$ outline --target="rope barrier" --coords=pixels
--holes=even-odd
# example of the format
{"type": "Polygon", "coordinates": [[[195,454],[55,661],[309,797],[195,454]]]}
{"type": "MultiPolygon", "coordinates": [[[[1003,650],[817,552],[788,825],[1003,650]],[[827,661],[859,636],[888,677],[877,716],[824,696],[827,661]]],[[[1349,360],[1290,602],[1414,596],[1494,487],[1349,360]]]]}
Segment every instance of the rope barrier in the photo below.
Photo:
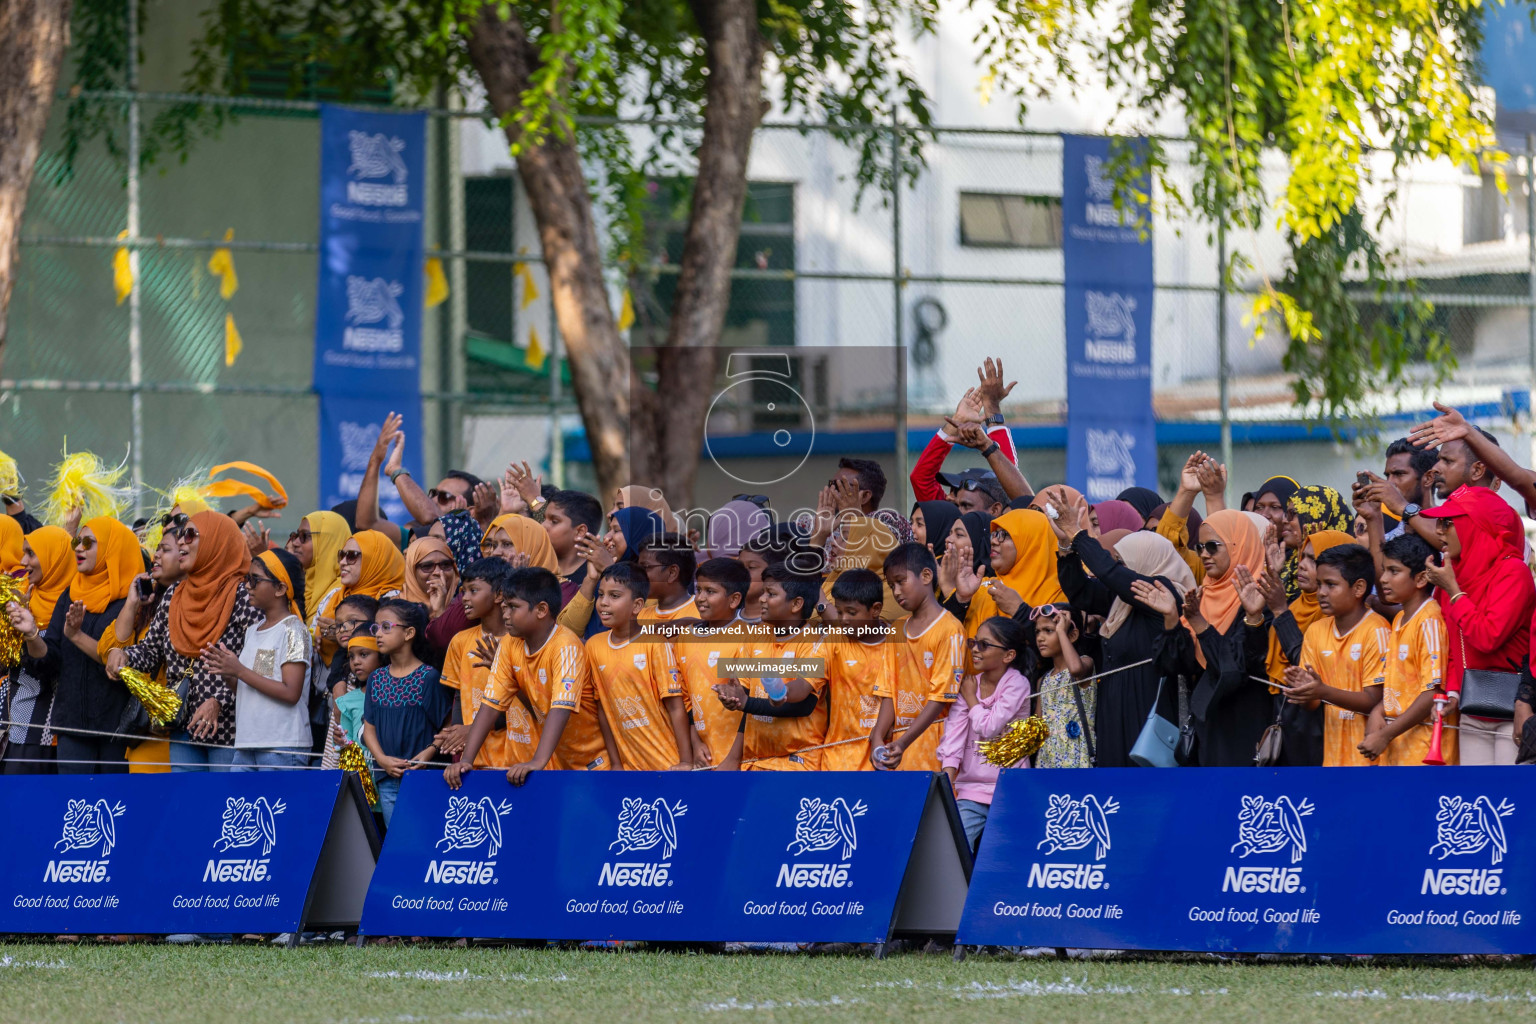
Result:
{"type": "MultiPolygon", "coordinates": [[[[189,739],[172,739],[168,736],[133,734],[73,727],[61,727],[50,725],[40,726],[35,723],[0,719],[0,727],[22,726],[28,729],[38,728],[54,734],[74,734],[122,740],[136,744],[149,741],[164,740],[182,745],[215,749],[235,749],[233,744],[221,744],[189,739]]],[[[309,749],[258,748],[272,753],[312,755],[313,751],[309,749]]]]}

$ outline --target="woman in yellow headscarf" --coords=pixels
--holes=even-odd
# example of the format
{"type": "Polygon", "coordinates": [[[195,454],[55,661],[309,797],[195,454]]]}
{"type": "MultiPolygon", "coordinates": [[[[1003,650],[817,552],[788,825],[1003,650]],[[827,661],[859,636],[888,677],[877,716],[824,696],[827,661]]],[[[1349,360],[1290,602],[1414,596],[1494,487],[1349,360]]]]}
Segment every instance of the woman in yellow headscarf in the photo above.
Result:
{"type": "Polygon", "coordinates": [[[335,589],[340,588],[337,556],[352,534],[345,519],[337,513],[326,511],[317,511],[306,515],[289,539],[287,549],[298,558],[305,569],[305,584],[306,606],[309,611],[309,624],[312,630],[335,589]]]}
{"type": "MultiPolygon", "coordinates": [[[[0,712],[6,720],[25,724],[5,727],[11,734],[0,769],[5,774],[53,774],[55,752],[54,735],[49,728],[55,689],[41,678],[43,668],[23,661],[9,669],[8,683],[0,697],[0,712]]],[[[22,538],[21,566],[26,569],[28,590],[24,602],[15,602],[6,609],[13,626],[26,636],[51,622],[56,604],[77,572],[69,532],[55,526],[45,526],[22,538]]],[[[30,646],[37,648],[30,655],[47,654],[46,640],[39,634],[30,646]]]]}
{"type": "Polygon", "coordinates": [[[481,543],[482,552],[489,557],[499,557],[511,562],[514,554],[526,556],[528,566],[547,569],[558,574],[558,561],[547,533],[542,526],[529,518],[518,514],[505,514],[494,519],[486,531],[481,543]]]}
{"type": "Polygon", "coordinates": [[[9,515],[0,515],[0,573],[10,573],[22,567],[24,532],[19,522],[9,515]]]}
{"type": "MultiPolygon", "coordinates": [[[[977,587],[970,601],[966,619],[966,633],[973,637],[982,622],[1000,613],[991,591],[994,586],[1006,586],[1018,594],[1026,605],[1033,607],[1067,600],[1057,577],[1057,539],[1045,515],[1033,509],[1015,509],[998,516],[991,522],[990,561],[995,577],[976,580],[977,587]]],[[[964,600],[967,579],[963,577],[958,593],[964,600]]]]}
{"type": "Polygon", "coordinates": [[[334,635],[334,622],[338,606],[348,597],[362,595],[381,600],[398,594],[405,586],[405,563],[401,551],[381,532],[363,529],[346,540],[337,556],[341,588],[336,590],[322,609],[317,624],[321,631],[322,659],[328,665],[339,648],[334,635]]]}
{"type": "Polygon", "coordinates": [[[404,552],[404,583],[401,594],[405,599],[426,605],[433,611],[432,595],[429,591],[436,579],[442,585],[444,598],[451,597],[458,587],[458,580],[452,551],[445,541],[430,536],[414,540],[404,552]]]}

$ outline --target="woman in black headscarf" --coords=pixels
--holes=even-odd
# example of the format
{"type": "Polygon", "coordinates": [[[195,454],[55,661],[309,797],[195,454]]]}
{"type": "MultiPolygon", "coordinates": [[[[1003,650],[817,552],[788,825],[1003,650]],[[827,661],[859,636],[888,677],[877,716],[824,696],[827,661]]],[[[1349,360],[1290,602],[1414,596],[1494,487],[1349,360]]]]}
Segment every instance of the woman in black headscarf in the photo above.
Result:
{"type": "MultiPolygon", "coordinates": [[[[1281,475],[1266,480],[1255,492],[1255,502],[1253,511],[1267,519],[1274,527],[1274,537],[1284,543],[1290,501],[1300,488],[1299,484],[1290,477],[1281,475]]],[[[1299,540],[1295,548],[1285,545],[1285,561],[1280,574],[1286,590],[1287,601],[1294,601],[1299,597],[1300,591],[1296,576],[1300,564],[1299,540]]]]}
{"type": "Polygon", "coordinates": [[[1154,529],[1154,513],[1166,504],[1156,491],[1143,487],[1128,487],[1118,495],[1116,500],[1124,501],[1133,506],[1146,522],[1145,529],[1154,529]]]}
{"type": "Polygon", "coordinates": [[[933,552],[936,558],[942,558],[952,529],[961,516],[958,506],[947,500],[920,501],[914,504],[911,520],[915,539],[924,544],[933,552]]]}

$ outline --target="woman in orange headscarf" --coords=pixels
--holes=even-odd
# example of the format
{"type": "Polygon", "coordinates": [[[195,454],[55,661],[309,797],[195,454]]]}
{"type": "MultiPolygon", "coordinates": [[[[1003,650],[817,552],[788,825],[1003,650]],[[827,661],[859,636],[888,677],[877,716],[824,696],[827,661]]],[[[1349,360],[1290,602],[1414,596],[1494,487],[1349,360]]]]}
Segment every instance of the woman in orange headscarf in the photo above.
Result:
{"type": "MultiPolygon", "coordinates": [[[[1030,607],[1066,601],[1066,597],[1058,580],[1057,567],[1057,539],[1045,514],[1031,508],[1011,510],[992,520],[990,540],[990,564],[995,575],[987,578],[963,574],[956,594],[962,600],[971,592],[966,618],[966,633],[974,637],[981,624],[991,617],[1001,613],[992,592],[994,588],[1007,587],[1017,594],[1030,607]]],[[[974,574],[976,566],[966,567],[974,574]]]]}
{"type": "Polygon", "coordinates": [[[1250,515],[1233,509],[1214,512],[1201,524],[1198,547],[1205,571],[1205,582],[1183,606],[1184,621],[1180,621],[1180,608],[1171,595],[1152,597],[1147,603],[1163,612],[1165,630],[1154,646],[1155,663],[1167,675],[1182,675],[1198,681],[1190,695],[1190,709],[1198,742],[1197,760],[1200,766],[1252,766],[1257,741],[1273,719],[1273,700],[1265,685],[1269,632],[1262,582],[1266,570],[1263,538],[1250,515]]]}
{"type": "Polygon", "coordinates": [[[10,573],[20,568],[22,564],[24,531],[16,519],[8,515],[0,515],[0,573],[10,573]]]}
{"type": "Polygon", "coordinates": [[[97,653],[97,640],[111,626],[135,577],[144,567],[138,540],[132,530],[114,519],[99,516],[84,523],[74,541],[75,573],[64,595],[58,596],[47,623],[35,620],[29,608],[20,624],[34,675],[53,684],[54,696],[50,727],[57,737],[57,767],[61,774],[119,773],[127,771],[125,741],[107,735],[117,730],[129,698],[126,688],[105,674],[97,653]]]}
{"type": "Polygon", "coordinates": [[[35,639],[25,644],[20,662],[10,668],[0,710],[5,720],[24,724],[4,726],[9,739],[0,768],[0,774],[52,774],[55,770],[55,739],[49,726],[54,701],[56,670],[48,672],[48,646],[42,632],[53,619],[55,608],[76,574],[76,563],[69,532],[55,526],[45,526],[22,538],[20,565],[27,571],[25,602],[14,602],[5,609],[13,625],[24,637],[35,634],[35,639]]]}
{"type": "Polygon", "coordinates": [[[499,557],[512,563],[514,555],[526,556],[526,566],[547,569],[558,574],[558,561],[547,533],[542,526],[529,518],[518,514],[507,514],[498,517],[491,522],[481,543],[482,552],[489,557],[499,557]]]}
{"type": "Polygon", "coordinates": [[[215,643],[238,655],[243,650],[247,628],[265,617],[250,604],[244,579],[250,568],[251,557],[243,535],[231,518],[211,510],[194,514],[176,536],[178,559],[184,575],[168,592],[168,599],[161,601],[145,637],[137,644],[109,653],[107,664],[111,676],[125,665],[151,676],[163,667],[167,684],[175,688],[185,680],[188,688],[180,722],[171,738],[172,771],[226,770],[233,758],[235,688],[202,657],[215,643]]]}
{"type": "Polygon", "coordinates": [[[346,540],[337,555],[339,589],[334,589],[331,598],[321,610],[316,625],[321,637],[321,653],[324,664],[330,664],[339,648],[335,635],[334,624],[338,608],[347,597],[362,595],[380,600],[398,594],[405,586],[405,560],[400,550],[381,532],[363,529],[346,540]]]}

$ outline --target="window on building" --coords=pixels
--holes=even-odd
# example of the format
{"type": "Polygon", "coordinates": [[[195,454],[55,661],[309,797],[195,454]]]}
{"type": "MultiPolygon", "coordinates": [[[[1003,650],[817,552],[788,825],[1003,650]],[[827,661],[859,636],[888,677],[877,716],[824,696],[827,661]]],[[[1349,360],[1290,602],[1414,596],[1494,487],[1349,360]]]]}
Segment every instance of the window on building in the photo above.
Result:
{"type": "MultiPolygon", "coordinates": [[[[510,254],[513,250],[514,177],[509,176],[467,177],[463,181],[464,198],[465,244],[469,251],[510,254]]],[[[515,287],[508,262],[467,260],[464,267],[466,324],[469,331],[486,338],[510,344],[514,337],[513,305],[515,287]]]]}
{"type": "Polygon", "coordinates": [[[969,192],[960,192],[960,243],[965,247],[1044,249],[1059,248],[1062,243],[1062,213],[1060,196],[969,192]]]}
{"type": "MultiPolygon", "coordinates": [[[[265,99],[281,100],[286,99],[326,102],[347,101],[366,104],[390,105],[394,100],[394,88],[388,84],[358,89],[347,96],[329,84],[334,78],[334,67],[326,62],[314,60],[311,52],[300,39],[290,37],[282,42],[289,54],[283,58],[267,61],[261,66],[248,69],[245,95],[265,99]]],[[[242,35],[234,41],[234,50],[248,56],[256,47],[250,36],[242,35]]],[[[318,111],[283,111],[263,110],[264,116],[318,117],[318,111]]]]}

